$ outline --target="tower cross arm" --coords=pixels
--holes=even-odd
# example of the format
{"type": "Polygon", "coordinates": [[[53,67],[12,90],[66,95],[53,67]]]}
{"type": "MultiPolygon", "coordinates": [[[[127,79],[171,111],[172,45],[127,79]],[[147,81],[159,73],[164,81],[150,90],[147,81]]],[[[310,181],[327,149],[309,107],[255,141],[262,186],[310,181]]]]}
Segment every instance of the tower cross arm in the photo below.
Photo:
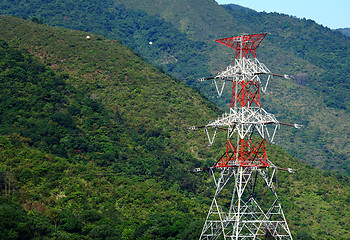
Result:
{"type": "Polygon", "coordinates": [[[303,127],[304,126],[296,123],[292,124],[284,123],[279,122],[280,125],[283,125],[293,127],[297,129],[299,129],[303,127]]]}
{"type": "Polygon", "coordinates": [[[295,170],[291,168],[286,168],[276,167],[276,169],[286,171],[290,173],[295,173],[295,170]]]}
{"type": "MultiPolygon", "coordinates": [[[[226,81],[232,82],[234,81],[230,78],[224,77],[213,76],[211,77],[207,77],[199,78],[198,80],[202,82],[205,81],[215,79],[220,79],[226,81]]],[[[291,77],[289,75],[285,74],[281,75],[283,74],[278,74],[267,72],[256,72],[258,73],[253,73],[253,75],[261,75],[265,74],[273,76],[281,77],[287,79],[291,79],[291,77]]],[[[234,73],[237,75],[242,75],[242,73],[234,73]]]]}
{"type": "MultiPolygon", "coordinates": [[[[204,125],[200,126],[192,126],[187,129],[191,131],[200,129],[204,128],[206,128],[211,125],[204,125]]],[[[210,126],[215,128],[217,129],[224,130],[225,130],[225,131],[229,129],[227,128],[216,126],[210,126]]]]}
{"type": "Polygon", "coordinates": [[[291,79],[291,77],[289,75],[285,74],[281,75],[283,74],[277,74],[268,72],[264,73],[266,72],[257,72],[259,73],[254,73],[254,75],[258,75],[265,74],[274,76],[281,77],[287,79],[291,79]]]}

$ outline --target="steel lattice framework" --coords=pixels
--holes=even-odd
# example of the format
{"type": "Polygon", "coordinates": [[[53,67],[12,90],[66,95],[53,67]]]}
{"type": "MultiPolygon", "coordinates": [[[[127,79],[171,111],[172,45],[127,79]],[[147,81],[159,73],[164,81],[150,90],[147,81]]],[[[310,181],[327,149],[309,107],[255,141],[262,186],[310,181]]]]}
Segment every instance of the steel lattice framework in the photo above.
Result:
{"type": "MultiPolygon", "coordinates": [[[[291,234],[275,189],[275,182],[278,169],[286,170],[293,173],[293,169],[284,169],[276,167],[268,158],[265,147],[266,141],[273,142],[276,131],[281,124],[300,128],[297,124],[292,125],[278,122],[273,114],[267,113],[261,106],[260,92],[265,91],[270,80],[274,76],[288,78],[288,76],[271,73],[267,67],[256,59],[256,49],[267,34],[260,34],[246,35],[216,40],[216,41],[236,50],[236,55],[233,63],[213,77],[200,79],[201,81],[212,80],[215,85],[218,95],[222,95],[226,84],[230,83],[232,87],[230,110],[217,119],[203,126],[191,127],[192,131],[203,127],[209,141],[209,145],[213,144],[218,131],[222,130],[227,132],[226,150],[215,164],[208,169],[212,174],[216,187],[216,191],[201,234],[200,239],[264,239],[270,237],[277,239],[292,239],[291,234]],[[255,193],[256,189],[260,189],[269,188],[268,194],[264,191],[265,195],[263,199],[255,193]],[[232,189],[231,200],[227,200],[227,189],[232,189]],[[219,175],[215,169],[220,170],[219,175]]],[[[195,173],[204,169],[194,169],[195,173]]]]}

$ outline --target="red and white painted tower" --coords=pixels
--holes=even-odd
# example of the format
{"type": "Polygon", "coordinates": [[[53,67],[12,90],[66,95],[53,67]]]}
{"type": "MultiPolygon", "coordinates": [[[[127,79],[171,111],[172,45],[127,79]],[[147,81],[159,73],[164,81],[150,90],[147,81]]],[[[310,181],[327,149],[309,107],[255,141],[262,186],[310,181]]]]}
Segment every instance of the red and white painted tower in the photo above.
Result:
{"type": "MultiPolygon", "coordinates": [[[[264,239],[269,237],[276,239],[292,239],[291,234],[275,190],[276,171],[281,168],[276,167],[268,158],[265,147],[266,141],[273,142],[276,131],[280,125],[287,125],[299,128],[297,124],[292,125],[278,122],[273,114],[268,113],[261,107],[260,91],[265,91],[270,79],[274,76],[288,78],[287,75],[272,74],[265,65],[259,62],[256,56],[256,49],[267,34],[262,34],[244,35],[222,39],[216,41],[234,49],[236,53],[234,61],[223,71],[219,73],[214,77],[199,79],[202,81],[209,80],[213,81],[220,97],[223,93],[226,84],[232,86],[230,110],[220,117],[204,126],[196,127],[191,127],[191,131],[202,127],[207,134],[210,146],[213,143],[218,131],[226,131],[227,135],[225,152],[212,167],[208,168],[212,175],[216,186],[216,191],[201,234],[200,239],[264,239]],[[264,196],[258,196],[257,191],[263,192],[264,196]],[[228,196],[228,190],[233,193],[228,196]],[[267,193],[265,188],[270,189],[267,193]]],[[[291,172],[293,169],[281,169],[291,172]]],[[[196,172],[203,169],[195,169],[196,172]]]]}

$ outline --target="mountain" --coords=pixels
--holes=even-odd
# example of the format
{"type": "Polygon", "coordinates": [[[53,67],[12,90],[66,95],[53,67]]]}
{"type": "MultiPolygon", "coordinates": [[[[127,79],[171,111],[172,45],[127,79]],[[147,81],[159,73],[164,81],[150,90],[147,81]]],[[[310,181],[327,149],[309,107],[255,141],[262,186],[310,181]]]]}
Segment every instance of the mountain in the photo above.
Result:
{"type": "Polygon", "coordinates": [[[303,124],[304,128],[298,131],[282,128],[277,143],[294,156],[314,166],[349,175],[350,146],[349,141],[349,77],[349,40],[338,31],[334,31],[317,24],[313,21],[276,13],[261,13],[235,5],[219,5],[213,0],[200,0],[192,1],[178,0],[174,1],[166,0],[159,1],[149,0],[110,0],[102,1],[90,0],[77,3],[70,0],[60,1],[50,0],[43,4],[39,1],[29,1],[19,0],[14,4],[8,0],[0,2],[0,13],[30,19],[34,22],[92,32],[123,43],[133,49],[148,62],[160,68],[165,72],[193,87],[199,88],[202,93],[221,108],[226,110],[228,102],[223,99],[214,97],[210,83],[201,83],[196,80],[201,77],[211,76],[226,66],[233,58],[234,52],[228,48],[214,42],[215,39],[248,33],[270,32],[258,50],[258,57],[272,72],[291,75],[293,79],[287,80],[275,78],[269,86],[264,105],[267,110],[272,113],[282,122],[303,124]]]}
{"type": "MultiPolygon", "coordinates": [[[[1,95],[0,150],[0,239],[197,239],[199,235],[214,192],[212,180],[205,174],[193,174],[190,170],[196,167],[210,166],[220,154],[222,144],[218,143],[211,148],[203,146],[204,133],[187,131],[188,127],[217,117],[221,112],[209,101],[202,97],[200,93],[145,62],[131,50],[121,44],[90,33],[46,26],[7,16],[0,16],[0,89],[1,95]]],[[[349,238],[349,178],[313,168],[293,158],[276,146],[268,144],[268,156],[277,166],[294,168],[297,174],[279,172],[278,193],[293,235],[297,239],[332,239],[349,238]]]]}
{"type": "Polygon", "coordinates": [[[341,32],[345,35],[345,36],[350,37],[350,28],[342,28],[340,29],[336,29],[341,32]]]}
{"type": "Polygon", "coordinates": [[[1,30],[1,151],[0,155],[1,209],[1,239],[77,239],[166,238],[173,236],[184,239],[197,238],[199,230],[196,223],[204,218],[205,214],[202,210],[208,200],[194,200],[193,196],[212,194],[210,190],[201,185],[202,177],[191,174],[190,170],[205,164],[200,158],[206,156],[208,163],[213,160],[215,150],[198,151],[200,144],[186,129],[201,118],[210,118],[217,111],[214,105],[201,97],[199,93],[162,73],[157,69],[147,64],[130,50],[120,44],[92,34],[90,40],[85,39],[88,33],[54,28],[1,16],[0,20],[1,30]]]}

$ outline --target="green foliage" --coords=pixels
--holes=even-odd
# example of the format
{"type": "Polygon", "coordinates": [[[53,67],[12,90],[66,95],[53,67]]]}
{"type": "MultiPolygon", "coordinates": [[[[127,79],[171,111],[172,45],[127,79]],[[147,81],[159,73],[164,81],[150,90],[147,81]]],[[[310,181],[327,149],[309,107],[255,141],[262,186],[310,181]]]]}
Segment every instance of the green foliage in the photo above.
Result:
{"type": "MultiPolygon", "coordinates": [[[[43,23],[42,19],[39,20],[38,17],[45,19],[45,22],[53,26],[58,26],[73,29],[87,31],[102,35],[108,38],[122,43],[141,53],[143,57],[154,65],[163,68],[166,72],[170,72],[180,79],[195,79],[199,77],[198,73],[206,72],[204,57],[199,55],[206,47],[203,42],[195,42],[187,38],[185,34],[176,29],[171,23],[167,22],[160,18],[149,15],[142,11],[136,11],[125,7],[123,4],[115,5],[115,1],[110,0],[104,1],[89,0],[78,3],[71,0],[61,2],[50,0],[43,5],[41,2],[32,2],[26,5],[25,1],[18,1],[20,9],[8,8],[3,9],[2,14],[13,15],[24,18],[32,17],[32,21],[38,23],[43,23]],[[194,68],[197,68],[196,72],[192,72],[194,68]],[[21,8],[25,5],[26,9],[21,8]],[[152,45],[148,44],[152,41],[152,45]]],[[[7,6],[7,0],[2,4],[7,6]]]]}
{"type": "Polygon", "coordinates": [[[342,28],[340,29],[336,29],[339,31],[343,34],[348,37],[350,37],[350,28],[342,28]]]}
{"type": "MultiPolygon", "coordinates": [[[[43,66],[29,53],[16,50],[1,40],[2,65],[5,66],[0,73],[2,81],[1,92],[5,92],[1,106],[3,113],[1,145],[2,149],[0,170],[3,175],[2,194],[13,196],[16,201],[22,202],[28,213],[22,210],[21,214],[25,216],[24,224],[31,220],[38,221],[38,229],[29,233],[26,239],[35,238],[50,238],[91,239],[107,238],[112,239],[129,238],[133,236],[137,226],[152,212],[172,208],[186,219],[193,219],[199,211],[200,207],[186,196],[197,191],[199,177],[189,176],[189,172],[182,171],[197,166],[200,162],[181,150],[176,153],[172,147],[185,141],[175,136],[174,131],[164,130],[165,124],[159,115],[171,110],[176,116],[177,100],[171,104],[159,106],[155,113],[139,116],[151,120],[152,125],[137,125],[138,120],[129,116],[130,110],[125,112],[118,106],[118,111],[109,111],[100,101],[89,98],[67,82],[72,77],[66,74],[58,76],[51,70],[43,66]],[[189,210],[181,205],[174,208],[174,200],[167,200],[173,194],[184,205],[189,203],[194,207],[193,212],[183,212],[189,210]],[[26,217],[31,213],[44,213],[45,218],[26,217]],[[171,190],[175,181],[182,181],[176,192],[171,190]],[[156,179],[161,182],[150,181],[146,184],[147,179],[156,179]],[[24,98],[28,99],[22,103],[16,103],[24,98]],[[155,120],[161,123],[156,128],[155,120]],[[151,188],[152,192],[143,197],[151,188]],[[128,117],[129,121],[125,121],[123,117],[128,117]],[[135,204],[141,207],[135,210],[135,204]]],[[[167,77],[166,83],[179,84],[167,88],[167,99],[179,94],[181,88],[189,97],[193,92],[182,84],[167,77]]],[[[199,104],[204,101],[197,94],[186,100],[191,108],[181,113],[186,116],[193,107],[192,99],[199,104]]],[[[134,97],[140,98],[139,91],[133,91],[126,108],[135,107],[134,97]]],[[[20,238],[24,234],[14,227],[7,235],[20,238]]],[[[129,74],[136,90],[139,86],[133,75],[139,75],[133,70],[129,74]]],[[[151,96],[139,102],[145,104],[158,104],[151,96]]],[[[168,234],[181,234],[177,231],[166,233],[164,228],[159,234],[161,238],[168,234]]],[[[97,85],[93,85],[89,92],[103,89],[97,85]]],[[[144,66],[143,70],[154,72],[153,68],[144,66]]],[[[160,79],[155,73],[151,73],[154,78],[160,79]]],[[[144,86],[142,91],[149,92],[144,86]]]]}
{"type": "MultiPolygon", "coordinates": [[[[311,20],[301,19],[277,13],[262,13],[232,4],[220,6],[213,1],[194,0],[189,2],[184,0],[158,2],[149,0],[113,0],[100,1],[92,0],[77,2],[72,0],[58,1],[32,1],[18,0],[15,5],[11,0],[5,0],[0,3],[0,13],[44,22],[49,25],[81,30],[99,34],[117,42],[121,42],[135,50],[142,58],[193,87],[197,87],[211,100],[225,110],[229,102],[223,98],[217,99],[213,90],[214,86],[196,81],[200,77],[209,76],[224,68],[232,58],[233,52],[219,44],[214,43],[213,39],[246,33],[269,32],[258,51],[258,56],[273,72],[291,75],[292,79],[287,81],[275,79],[269,87],[269,95],[263,106],[271,112],[282,122],[302,122],[305,130],[294,133],[295,142],[291,145],[288,131],[282,132],[286,137],[278,143],[296,157],[315,166],[344,174],[349,174],[350,146],[344,136],[348,134],[350,129],[346,123],[349,118],[349,62],[349,40],[339,32],[321,26],[311,20]],[[336,125],[330,127],[327,119],[331,119],[336,125]],[[280,97],[286,93],[290,93],[285,97],[280,97]],[[280,87],[272,84],[285,85],[280,87]]],[[[96,63],[92,62],[80,67],[79,71],[92,74],[96,63]]],[[[50,55],[48,51],[43,60],[49,62],[50,55]]],[[[93,54],[95,50],[88,50],[86,57],[93,54]]],[[[57,40],[48,36],[52,44],[57,40]]],[[[99,35],[94,40],[103,42],[99,35]]],[[[79,47],[71,42],[70,47],[79,47]]],[[[56,60],[61,62],[64,57],[56,60]]]]}
{"type": "MultiPolygon", "coordinates": [[[[1,110],[7,111],[6,121],[1,121],[0,152],[0,193],[4,201],[4,219],[15,219],[11,226],[1,225],[0,233],[8,234],[2,238],[34,239],[197,239],[214,193],[213,183],[205,173],[196,175],[189,171],[196,167],[210,166],[221,153],[221,142],[212,148],[204,147],[198,137],[206,137],[204,133],[187,131],[188,127],[213,119],[220,113],[213,104],[201,97],[199,93],[144,62],[131,51],[121,45],[91,34],[91,40],[86,40],[86,32],[57,29],[8,17],[1,17],[1,26],[8,43],[1,41],[1,52],[5,68],[1,68],[2,82],[6,83],[0,92],[8,95],[0,103],[1,110]],[[29,49],[36,57],[20,49],[29,49]],[[27,102],[35,100],[33,106],[27,102]],[[58,137],[50,140],[51,135],[58,137]]],[[[290,175],[279,173],[278,191],[293,235],[300,237],[307,231],[315,239],[320,239],[326,233],[332,238],[349,237],[348,220],[349,179],[310,167],[290,157],[277,147],[268,145],[268,157],[278,166],[295,168],[299,174],[290,175]]]]}
{"type": "Polygon", "coordinates": [[[39,20],[38,18],[34,17],[32,18],[32,22],[39,24],[43,24],[43,20],[41,19],[39,20]]]}
{"type": "Polygon", "coordinates": [[[106,111],[97,101],[84,97],[71,86],[67,85],[64,80],[64,76],[57,77],[51,69],[45,67],[36,61],[27,53],[23,53],[10,47],[3,41],[1,41],[0,53],[2,56],[0,64],[3,67],[0,73],[1,111],[0,133],[4,135],[19,135],[25,138],[31,145],[50,152],[64,156],[71,154],[75,151],[88,152],[97,151],[101,147],[97,144],[91,143],[91,140],[81,137],[87,129],[95,128],[94,124],[98,124],[99,127],[106,125],[106,121],[119,121],[114,117],[109,117],[106,111]],[[86,114],[92,114],[90,115],[81,116],[81,105],[84,104],[87,108],[86,114]],[[83,126],[77,124],[78,121],[86,122],[83,126]],[[106,115],[106,119],[101,118],[106,115]]]}
{"type": "Polygon", "coordinates": [[[20,206],[20,204],[11,201],[1,196],[0,201],[0,224],[1,228],[0,235],[1,239],[25,239],[30,236],[29,231],[29,220],[24,210],[20,206]]]}

